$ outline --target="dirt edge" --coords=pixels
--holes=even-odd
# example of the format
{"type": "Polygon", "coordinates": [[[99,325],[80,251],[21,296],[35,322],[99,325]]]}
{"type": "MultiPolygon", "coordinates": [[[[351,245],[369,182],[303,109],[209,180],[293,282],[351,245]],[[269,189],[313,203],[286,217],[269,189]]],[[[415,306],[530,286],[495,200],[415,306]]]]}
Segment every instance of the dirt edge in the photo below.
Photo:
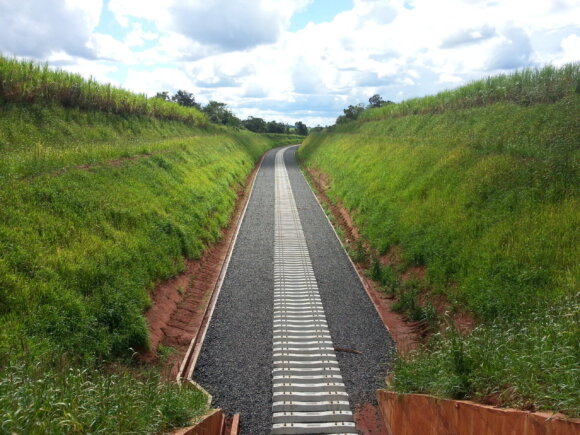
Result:
{"type": "MultiPolygon", "coordinates": [[[[366,269],[363,265],[352,261],[370,298],[395,343],[398,353],[404,355],[419,347],[420,341],[420,336],[415,324],[406,321],[403,316],[391,310],[391,306],[395,301],[386,297],[379,289],[379,285],[366,275],[366,269]]],[[[359,241],[364,244],[360,235],[349,212],[344,208],[340,202],[335,203],[329,199],[326,193],[330,186],[328,176],[319,170],[311,168],[305,168],[308,178],[319,201],[331,212],[336,224],[344,234],[342,242],[348,248],[355,249],[359,241]]]]}
{"type": "Polygon", "coordinates": [[[164,375],[168,378],[175,378],[192,339],[198,334],[208,305],[216,288],[222,267],[227,257],[240,218],[251,193],[251,186],[266,153],[264,153],[244,182],[242,186],[237,192],[236,204],[228,225],[221,232],[221,236],[218,242],[206,248],[200,259],[186,261],[184,272],[168,280],[158,283],[150,294],[152,303],[145,316],[149,331],[150,343],[149,350],[141,349],[138,358],[143,363],[161,364],[164,375]]]}

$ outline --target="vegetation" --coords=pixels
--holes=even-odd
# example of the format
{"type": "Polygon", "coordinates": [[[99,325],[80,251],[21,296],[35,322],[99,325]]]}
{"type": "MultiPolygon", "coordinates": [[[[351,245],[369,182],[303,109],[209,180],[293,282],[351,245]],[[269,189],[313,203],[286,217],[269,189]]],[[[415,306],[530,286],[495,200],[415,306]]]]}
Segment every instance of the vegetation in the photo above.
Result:
{"type": "Polygon", "coordinates": [[[270,133],[266,133],[262,135],[264,136],[278,145],[288,145],[299,144],[303,142],[305,137],[295,134],[282,134],[270,133]]]}
{"type": "Polygon", "coordinates": [[[559,68],[550,65],[540,69],[528,68],[509,74],[504,74],[473,82],[457,89],[444,91],[432,96],[407,100],[398,104],[386,104],[377,109],[365,112],[362,119],[373,120],[416,114],[441,113],[452,110],[481,107],[498,103],[512,103],[525,106],[535,104],[556,102],[568,95],[578,92],[579,63],[572,63],[559,68]]]}
{"type": "Polygon", "coordinates": [[[435,311],[426,302],[428,295],[442,295],[450,302],[450,310],[469,310],[479,323],[477,330],[465,336],[447,331],[437,335],[422,352],[410,358],[400,358],[395,369],[394,387],[400,391],[413,391],[479,399],[495,394],[498,404],[556,409],[575,415],[580,415],[578,372],[579,353],[578,304],[580,201],[579,130],[577,122],[579,65],[528,70],[475,83],[431,97],[363,111],[358,119],[309,136],[299,151],[304,162],[327,173],[333,182],[329,194],[350,209],[365,239],[380,255],[402,247],[404,266],[424,266],[427,270],[427,284],[402,286],[380,263],[372,270],[399,299],[399,308],[421,320],[429,321],[435,311]]]}
{"type": "Polygon", "coordinates": [[[300,122],[296,122],[295,125],[295,131],[297,135],[306,136],[308,135],[308,128],[304,123],[300,122]]]}
{"type": "Polygon", "coordinates": [[[149,293],[157,282],[183,271],[185,259],[198,258],[206,246],[217,240],[234,207],[237,191],[262,153],[271,147],[296,138],[283,134],[274,138],[209,124],[199,111],[157,98],[155,102],[72,75],[1,58],[0,149],[0,433],[81,433],[158,432],[183,423],[206,408],[199,392],[181,389],[161,381],[158,375],[142,369],[111,369],[149,345],[144,313],[150,304],[149,293]],[[139,107],[161,107],[185,117],[159,116],[150,111],[140,111],[139,107]]]}
{"type": "MultiPolygon", "coordinates": [[[[261,153],[271,145],[268,140],[255,135],[239,133],[235,135],[205,135],[157,140],[153,143],[115,143],[115,161],[96,159],[110,156],[99,151],[75,154],[78,144],[63,150],[45,145],[40,157],[36,146],[31,146],[26,150],[4,150],[3,160],[11,162],[16,152],[20,163],[46,158],[47,162],[36,165],[32,178],[5,177],[1,185],[0,242],[3,252],[0,268],[0,319],[1,329],[0,344],[15,340],[20,334],[38,343],[48,340],[47,347],[102,357],[127,354],[131,348],[147,347],[147,332],[142,314],[148,305],[148,290],[155,281],[172,276],[183,270],[183,258],[197,258],[208,244],[216,241],[232,210],[235,199],[234,187],[239,186],[261,153]],[[57,174],[51,171],[60,164],[57,174]]],[[[23,165],[26,175],[31,172],[23,165]]]]}
{"type": "Polygon", "coordinates": [[[65,434],[158,433],[168,431],[175,427],[184,426],[207,409],[207,399],[201,391],[161,381],[158,373],[151,369],[137,371],[115,366],[103,370],[92,367],[81,368],[65,359],[51,360],[29,358],[3,366],[0,372],[0,434],[24,433],[29,434],[65,434]]]}
{"type": "Polygon", "coordinates": [[[51,70],[47,64],[41,65],[31,62],[24,62],[14,59],[9,59],[0,55],[0,105],[17,103],[51,105],[57,105],[68,108],[76,108],[86,110],[97,110],[120,115],[141,115],[170,120],[177,120],[197,126],[201,126],[207,123],[205,118],[199,111],[192,108],[188,108],[157,98],[149,98],[141,94],[135,94],[125,90],[113,87],[109,84],[101,84],[92,79],[86,80],[78,74],[74,74],[59,70],[51,70]]]}
{"type": "Polygon", "coordinates": [[[206,114],[209,121],[214,124],[230,126],[239,129],[243,128],[256,133],[285,134],[296,134],[305,137],[308,133],[308,127],[300,121],[295,123],[295,127],[291,127],[287,124],[275,121],[266,121],[262,118],[250,116],[245,120],[241,120],[231,111],[227,107],[226,103],[215,101],[209,101],[207,105],[203,106],[196,101],[193,94],[183,90],[179,90],[172,96],[166,91],[156,93],[156,98],[166,101],[173,101],[184,107],[193,107],[201,111],[206,114]]]}
{"type": "Polygon", "coordinates": [[[452,329],[436,334],[426,351],[417,358],[410,360],[399,357],[394,367],[394,387],[401,392],[427,393],[459,399],[470,398],[490,405],[515,407],[531,410],[542,409],[559,411],[573,417],[580,417],[580,409],[578,365],[580,326],[580,307],[577,299],[569,298],[546,309],[527,313],[516,322],[512,319],[498,318],[477,327],[467,336],[460,336],[452,329]]]}

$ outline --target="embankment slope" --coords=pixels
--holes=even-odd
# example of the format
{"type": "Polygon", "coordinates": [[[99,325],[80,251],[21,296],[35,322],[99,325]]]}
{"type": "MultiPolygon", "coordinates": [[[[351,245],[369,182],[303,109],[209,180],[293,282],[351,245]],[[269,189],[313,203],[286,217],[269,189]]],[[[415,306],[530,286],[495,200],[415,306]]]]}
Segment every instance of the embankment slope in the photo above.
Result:
{"type": "Polygon", "coordinates": [[[415,320],[431,321],[437,307],[441,334],[435,334],[418,357],[400,359],[394,373],[395,388],[404,392],[432,393],[455,398],[471,398],[494,404],[559,410],[574,415],[579,415],[577,364],[579,303],[578,299],[580,203],[580,129],[578,125],[578,64],[493,78],[431,97],[366,111],[358,121],[339,125],[309,136],[298,153],[306,166],[328,174],[331,189],[326,193],[350,211],[364,238],[383,260],[401,254],[401,264],[384,266],[373,272],[399,300],[399,307],[415,320]],[[460,336],[445,328],[446,311],[468,310],[479,325],[470,335],[460,336]],[[426,280],[402,285],[392,275],[417,266],[427,268],[426,280]]]}
{"type": "Polygon", "coordinates": [[[156,284],[181,272],[188,259],[198,259],[207,247],[217,241],[231,216],[239,190],[260,156],[273,146],[295,141],[295,137],[268,137],[209,124],[201,112],[87,81],[78,76],[0,57],[0,419],[3,431],[23,433],[122,433],[126,432],[157,433],[185,423],[207,407],[202,393],[162,382],[158,370],[137,367],[131,360],[136,349],[149,347],[148,330],[144,315],[151,302],[150,294],[156,284]]]}

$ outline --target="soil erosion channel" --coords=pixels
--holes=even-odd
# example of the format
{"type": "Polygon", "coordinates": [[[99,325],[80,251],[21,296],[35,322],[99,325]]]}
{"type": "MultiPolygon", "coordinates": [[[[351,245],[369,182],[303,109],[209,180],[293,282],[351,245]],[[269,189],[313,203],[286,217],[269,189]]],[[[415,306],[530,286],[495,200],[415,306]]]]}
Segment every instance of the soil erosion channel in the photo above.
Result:
{"type": "Polygon", "coordinates": [[[375,390],[381,387],[394,350],[392,341],[327,219],[297,165],[294,146],[270,151],[265,157],[258,173],[219,296],[192,378],[205,387],[213,396],[213,406],[241,414],[241,433],[248,434],[356,433],[352,413],[367,402],[374,403],[375,390]]]}

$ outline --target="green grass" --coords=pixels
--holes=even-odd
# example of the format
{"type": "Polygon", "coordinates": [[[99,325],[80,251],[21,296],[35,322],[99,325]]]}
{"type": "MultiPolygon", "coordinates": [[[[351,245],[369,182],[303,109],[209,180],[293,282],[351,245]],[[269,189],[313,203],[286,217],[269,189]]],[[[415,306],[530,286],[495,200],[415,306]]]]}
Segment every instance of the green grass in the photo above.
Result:
{"type": "Polygon", "coordinates": [[[375,120],[416,114],[435,113],[441,113],[451,110],[480,107],[498,103],[512,103],[525,106],[534,104],[555,102],[579,90],[580,68],[580,63],[571,63],[558,68],[550,65],[540,68],[528,68],[509,74],[503,74],[472,82],[457,89],[443,91],[433,96],[412,99],[404,101],[399,104],[391,104],[378,108],[365,111],[360,116],[360,120],[375,120]]]}
{"type": "Polygon", "coordinates": [[[20,61],[16,59],[10,59],[0,55],[0,104],[8,104],[32,104],[57,105],[68,108],[78,108],[84,110],[97,110],[120,115],[139,115],[169,120],[177,120],[197,126],[207,125],[207,120],[204,114],[193,108],[188,108],[156,98],[148,98],[143,94],[137,94],[106,84],[100,84],[93,79],[87,80],[78,74],[69,73],[65,71],[50,69],[47,64],[42,65],[31,61],[20,61]]]}
{"type": "Polygon", "coordinates": [[[300,135],[292,134],[265,133],[263,135],[278,145],[289,145],[300,144],[304,141],[305,137],[300,135]]]}
{"type": "MultiPolygon", "coordinates": [[[[236,196],[234,188],[239,187],[261,154],[273,144],[257,134],[217,129],[206,131],[140,117],[112,120],[110,115],[80,113],[74,109],[56,110],[46,117],[47,109],[40,109],[41,121],[37,120],[37,131],[59,131],[57,138],[47,139],[40,148],[24,139],[3,147],[0,183],[0,250],[0,348],[23,337],[48,346],[101,358],[129,353],[131,348],[147,347],[147,333],[142,314],[149,305],[148,291],[156,281],[168,278],[183,270],[184,258],[198,258],[205,247],[217,240],[232,211],[236,196]],[[58,128],[68,116],[76,124],[70,137],[58,128]],[[123,128],[125,122],[138,124],[140,130],[127,134],[123,128]],[[110,139],[92,142],[95,131],[104,131],[110,139]]],[[[27,110],[19,108],[8,114],[19,117],[27,110]]],[[[1,125],[11,124],[7,116],[1,125]]]]}
{"type": "MultiPolygon", "coordinates": [[[[248,132],[213,126],[183,118],[79,104],[70,107],[55,99],[12,95],[0,103],[0,433],[157,433],[185,423],[206,408],[202,393],[163,382],[155,371],[135,368],[109,371],[111,360],[122,368],[137,349],[146,349],[150,345],[144,313],[151,304],[149,294],[155,284],[184,270],[185,260],[199,258],[206,247],[218,240],[233,211],[238,190],[264,151],[292,139],[285,137],[272,138],[248,132]],[[69,363],[59,363],[58,355],[71,355],[69,363]]],[[[30,68],[28,77],[23,63],[24,82],[38,74],[66,82],[70,77],[30,68]]],[[[0,95],[7,90],[5,78],[0,95]]],[[[111,93],[122,100],[124,93],[111,93]]],[[[45,79],[38,79],[37,91],[45,79]]]]}
{"type": "Polygon", "coordinates": [[[117,366],[104,369],[90,366],[81,368],[76,364],[72,364],[64,358],[35,358],[22,359],[2,367],[0,374],[0,434],[24,433],[29,434],[61,434],[164,433],[175,427],[185,426],[207,409],[207,398],[201,391],[162,381],[158,373],[152,369],[144,370],[127,369],[117,366]]]}
{"type": "MultiPolygon", "coordinates": [[[[483,332],[498,322],[532,328],[534,321],[551,307],[563,310],[578,296],[580,269],[580,182],[580,131],[577,120],[580,97],[577,92],[578,65],[571,65],[558,70],[549,68],[539,72],[524,71],[512,76],[495,78],[447,93],[447,100],[437,96],[371,111],[360,121],[342,125],[308,137],[298,153],[306,165],[318,168],[330,176],[332,184],[329,196],[340,200],[350,210],[366,241],[382,255],[395,245],[402,247],[404,265],[426,265],[428,283],[431,293],[443,293],[455,308],[470,311],[482,325],[483,332]],[[484,100],[479,99],[481,85],[492,89],[501,83],[515,87],[521,77],[526,78],[523,95],[536,95],[524,104],[515,97],[484,100]],[[452,101],[480,101],[476,104],[456,103],[452,101]],[[434,101],[450,103],[438,108],[434,101]]],[[[525,396],[539,407],[549,407],[568,402],[554,385],[547,386],[543,370],[550,370],[560,375],[564,385],[571,374],[569,365],[560,367],[558,361],[534,366],[533,347],[522,347],[505,355],[506,365],[522,368],[520,362],[527,361],[531,366],[519,372],[520,383],[530,385],[525,396]],[[539,392],[547,388],[555,395],[546,401],[539,392]]],[[[443,351],[453,340],[444,337],[416,358],[400,360],[397,370],[402,371],[403,367],[417,379],[407,391],[442,393],[441,389],[431,388],[424,384],[431,354],[440,352],[449,364],[452,353],[443,351]]],[[[434,312],[429,306],[418,306],[416,289],[400,289],[389,275],[384,280],[400,298],[401,310],[428,321],[434,312]]],[[[544,334],[556,337],[555,332],[570,324],[548,314],[544,334]]],[[[488,334],[490,348],[503,349],[505,334],[488,334]]],[[[466,396],[476,398],[484,395],[478,383],[466,396]]],[[[578,354],[564,346],[561,351],[578,363],[578,354]]],[[[499,390],[507,384],[498,378],[487,387],[499,390]]],[[[474,365],[484,364],[485,353],[474,357],[474,365]]],[[[454,376],[452,371],[440,371],[443,381],[454,376]]],[[[566,410],[578,415],[577,402],[566,410]]],[[[467,346],[472,338],[456,338],[467,346]]]]}
{"type": "Polygon", "coordinates": [[[505,319],[497,319],[476,328],[470,335],[463,337],[451,331],[436,335],[426,351],[418,357],[411,360],[399,357],[395,364],[393,382],[397,391],[434,394],[458,399],[471,398],[494,405],[533,409],[557,410],[573,417],[580,417],[580,371],[578,358],[580,354],[580,308],[577,301],[569,299],[566,304],[560,304],[547,310],[531,313],[516,323],[505,319]]]}

